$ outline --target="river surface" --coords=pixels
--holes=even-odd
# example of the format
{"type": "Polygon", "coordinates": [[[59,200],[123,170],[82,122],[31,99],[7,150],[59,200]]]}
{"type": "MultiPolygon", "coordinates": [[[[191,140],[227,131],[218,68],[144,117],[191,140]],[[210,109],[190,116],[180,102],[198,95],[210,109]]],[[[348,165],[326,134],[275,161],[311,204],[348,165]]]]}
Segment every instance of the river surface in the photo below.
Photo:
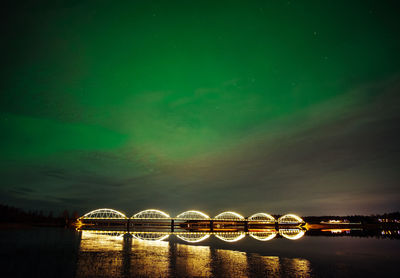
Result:
{"type": "Polygon", "coordinates": [[[162,241],[147,241],[111,235],[100,235],[59,228],[32,228],[28,229],[16,229],[0,230],[0,265],[0,277],[158,277],[399,277],[400,261],[400,241],[387,238],[336,236],[335,237],[306,235],[296,241],[278,237],[268,241],[260,241],[247,237],[232,243],[222,241],[212,236],[199,243],[186,243],[174,236],[162,241]]]}

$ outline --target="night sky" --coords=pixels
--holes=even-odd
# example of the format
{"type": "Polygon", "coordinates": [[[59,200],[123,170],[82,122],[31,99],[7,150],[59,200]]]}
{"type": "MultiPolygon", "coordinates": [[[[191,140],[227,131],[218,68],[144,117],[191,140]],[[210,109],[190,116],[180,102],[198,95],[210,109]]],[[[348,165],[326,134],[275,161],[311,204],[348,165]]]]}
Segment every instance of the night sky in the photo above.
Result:
{"type": "Polygon", "coordinates": [[[234,210],[246,216],[256,212],[283,213],[293,212],[303,215],[377,213],[400,210],[400,21],[398,1],[71,1],[5,1],[1,9],[0,156],[0,203],[27,209],[40,209],[46,211],[76,210],[80,213],[103,207],[119,209],[130,215],[146,208],[158,208],[175,215],[187,209],[197,209],[213,215],[226,210],[234,210]]]}

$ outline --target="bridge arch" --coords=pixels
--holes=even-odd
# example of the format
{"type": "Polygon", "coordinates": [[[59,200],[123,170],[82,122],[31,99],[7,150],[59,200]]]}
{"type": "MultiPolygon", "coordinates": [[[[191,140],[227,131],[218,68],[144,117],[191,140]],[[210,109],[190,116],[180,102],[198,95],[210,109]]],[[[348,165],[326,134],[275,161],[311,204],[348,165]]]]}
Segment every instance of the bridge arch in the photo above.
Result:
{"type": "Polygon", "coordinates": [[[123,213],[119,211],[112,209],[104,208],[100,208],[102,209],[97,209],[89,212],[80,217],[79,219],[127,219],[127,216],[123,213]]]}
{"type": "Polygon", "coordinates": [[[130,218],[137,219],[167,219],[171,217],[166,213],[160,210],[154,209],[148,209],[137,213],[130,218]]]}
{"type": "Polygon", "coordinates": [[[214,219],[219,220],[231,220],[235,221],[236,220],[244,220],[244,217],[241,215],[235,212],[229,211],[225,211],[227,212],[223,212],[214,217],[214,219]]]}
{"type": "Polygon", "coordinates": [[[298,216],[294,214],[288,214],[281,216],[278,220],[278,224],[300,224],[304,223],[303,219],[298,216]]]}
{"type": "Polygon", "coordinates": [[[271,223],[275,223],[276,221],[276,220],[272,215],[265,213],[257,213],[255,214],[254,214],[247,219],[250,221],[259,221],[271,223]]]}
{"type": "Polygon", "coordinates": [[[199,211],[194,210],[190,210],[182,213],[177,216],[176,215],[176,219],[189,220],[197,220],[210,219],[210,217],[204,213],[203,213],[199,211]]]}

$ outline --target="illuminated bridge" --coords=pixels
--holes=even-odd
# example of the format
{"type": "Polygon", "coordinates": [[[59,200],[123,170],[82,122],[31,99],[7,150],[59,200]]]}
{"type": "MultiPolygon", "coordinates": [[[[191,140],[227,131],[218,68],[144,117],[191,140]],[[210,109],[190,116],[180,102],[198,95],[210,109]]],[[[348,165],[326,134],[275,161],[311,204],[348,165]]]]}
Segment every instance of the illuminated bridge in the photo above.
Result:
{"type": "Polygon", "coordinates": [[[298,216],[293,214],[287,214],[276,219],[271,215],[267,213],[258,213],[254,214],[249,217],[245,217],[235,212],[229,211],[223,212],[212,218],[203,212],[192,210],[186,211],[174,217],[162,211],[154,209],[150,209],[139,212],[130,217],[128,217],[123,213],[113,209],[101,208],[103,209],[97,209],[87,213],[78,219],[78,227],[87,230],[91,229],[95,230],[99,228],[118,231],[150,231],[160,231],[177,232],[181,231],[190,232],[255,232],[261,229],[277,229],[300,227],[306,223],[298,216]]]}

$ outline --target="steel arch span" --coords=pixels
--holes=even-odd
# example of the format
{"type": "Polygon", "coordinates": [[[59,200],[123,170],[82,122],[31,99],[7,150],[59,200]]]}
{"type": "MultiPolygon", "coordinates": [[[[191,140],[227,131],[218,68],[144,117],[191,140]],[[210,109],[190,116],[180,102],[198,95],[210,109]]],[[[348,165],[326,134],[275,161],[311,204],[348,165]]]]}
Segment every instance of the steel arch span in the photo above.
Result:
{"type": "Polygon", "coordinates": [[[168,214],[160,210],[154,209],[148,209],[137,213],[130,218],[134,219],[167,219],[171,218],[168,214]]]}
{"type": "Polygon", "coordinates": [[[91,211],[87,213],[78,219],[127,219],[127,216],[123,213],[113,209],[103,208],[102,209],[98,209],[91,211]]]}
{"type": "Polygon", "coordinates": [[[194,210],[190,210],[182,213],[177,216],[176,215],[176,219],[187,220],[201,220],[210,219],[210,217],[204,213],[199,211],[194,210]]]}
{"type": "Polygon", "coordinates": [[[276,221],[276,220],[272,215],[265,213],[257,213],[255,214],[254,214],[247,219],[250,221],[258,221],[262,222],[275,223],[276,221]]]}
{"type": "Polygon", "coordinates": [[[223,212],[214,217],[215,220],[234,220],[232,221],[239,220],[244,220],[244,217],[241,215],[235,212],[229,211],[225,211],[227,212],[223,212]]]}
{"type": "Polygon", "coordinates": [[[278,220],[278,224],[299,224],[304,223],[303,219],[298,216],[294,214],[288,214],[281,216],[278,220]]]}

